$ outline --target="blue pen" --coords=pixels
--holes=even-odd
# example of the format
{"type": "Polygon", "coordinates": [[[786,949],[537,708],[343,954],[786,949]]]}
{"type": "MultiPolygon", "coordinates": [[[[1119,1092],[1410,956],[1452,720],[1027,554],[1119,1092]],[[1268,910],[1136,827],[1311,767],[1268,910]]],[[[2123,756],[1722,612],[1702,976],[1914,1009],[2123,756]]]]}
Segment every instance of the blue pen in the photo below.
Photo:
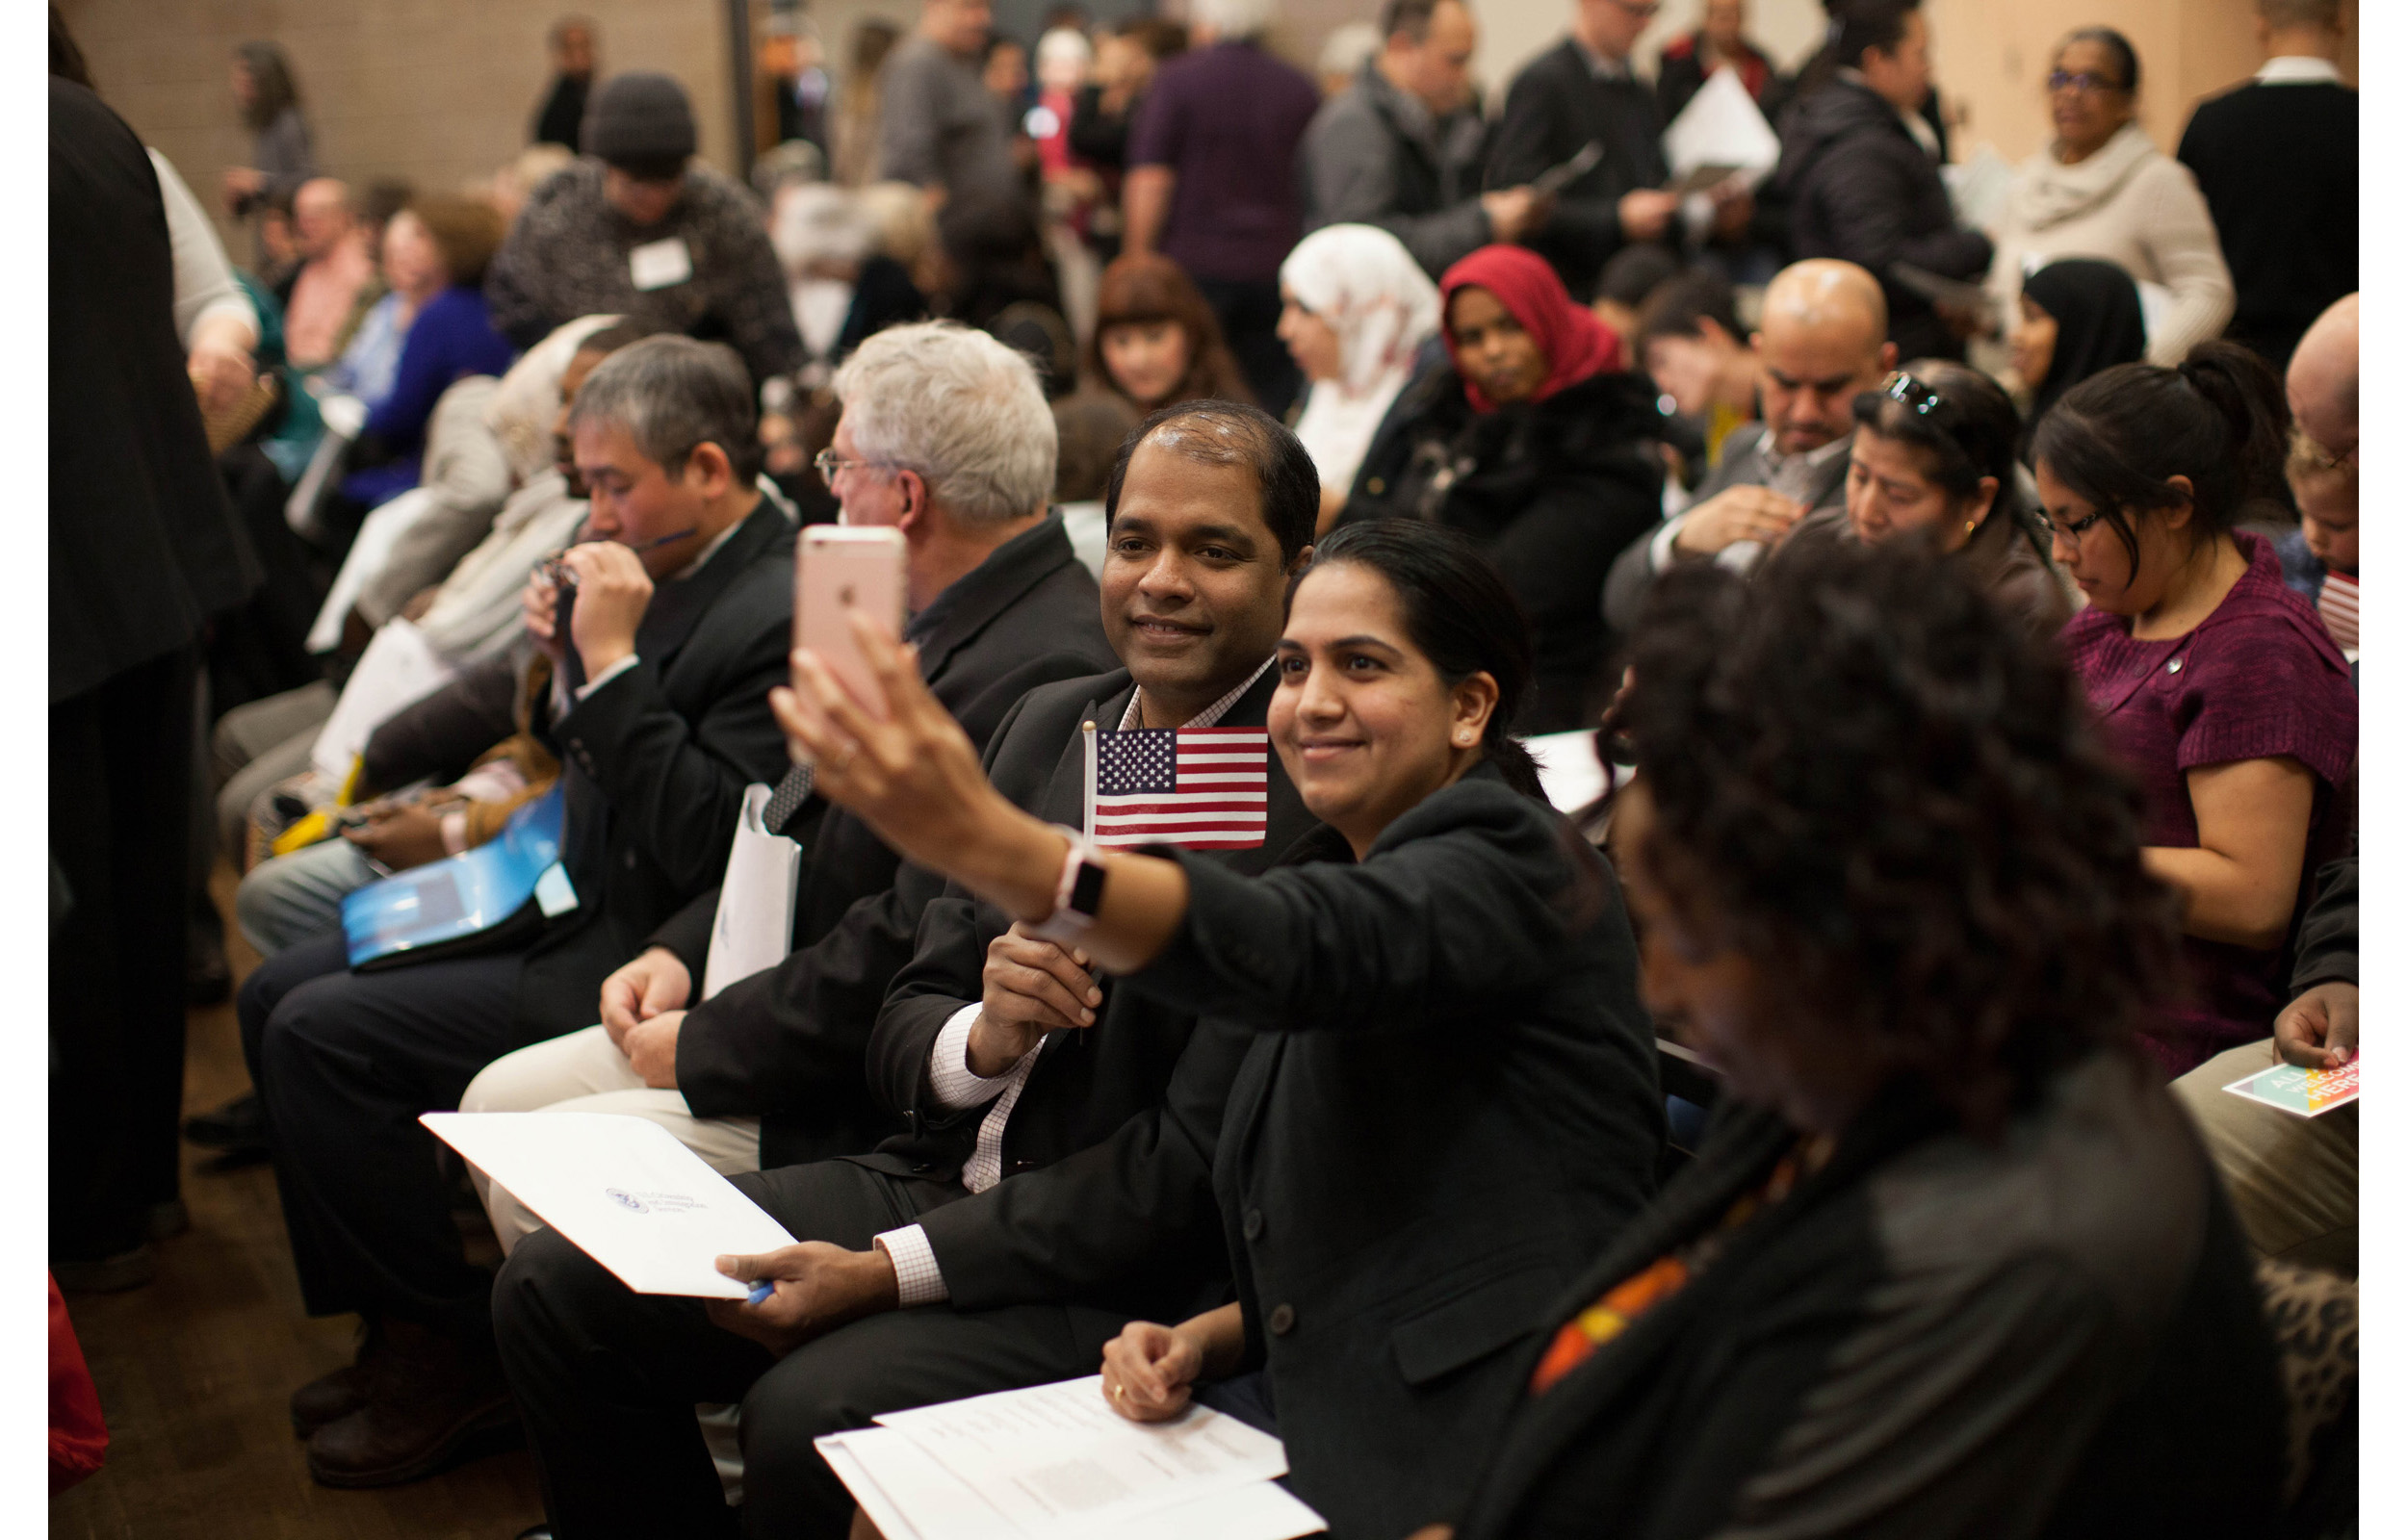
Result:
{"type": "Polygon", "coordinates": [[[759,1306],[774,1294],[774,1280],[764,1279],[754,1282],[748,1290],[747,1300],[749,1304],[759,1306]]]}

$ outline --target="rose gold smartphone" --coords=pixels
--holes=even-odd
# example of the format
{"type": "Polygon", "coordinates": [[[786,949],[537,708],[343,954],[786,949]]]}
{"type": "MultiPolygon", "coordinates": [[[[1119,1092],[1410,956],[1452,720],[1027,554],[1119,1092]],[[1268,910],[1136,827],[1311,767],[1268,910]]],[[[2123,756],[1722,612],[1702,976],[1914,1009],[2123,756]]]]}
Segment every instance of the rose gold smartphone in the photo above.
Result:
{"type": "Polygon", "coordinates": [[[886,714],[886,698],[857,646],[845,610],[860,608],[900,636],[905,619],[905,539],[898,529],[878,526],[807,526],[800,532],[795,568],[794,633],[796,646],[814,649],[862,705],[881,717],[886,714]]]}

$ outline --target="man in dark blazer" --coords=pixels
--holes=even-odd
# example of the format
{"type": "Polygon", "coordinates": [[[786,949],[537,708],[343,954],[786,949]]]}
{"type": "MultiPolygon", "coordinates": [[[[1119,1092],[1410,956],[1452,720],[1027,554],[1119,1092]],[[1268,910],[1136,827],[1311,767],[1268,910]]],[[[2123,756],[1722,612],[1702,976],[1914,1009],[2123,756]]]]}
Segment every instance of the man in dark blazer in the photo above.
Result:
{"type": "Polygon", "coordinates": [[[562,859],[576,907],[545,920],[532,943],[366,973],[349,972],[341,936],[283,951],[248,980],[240,1001],[306,1307],[315,1315],[358,1311],[370,1322],[371,1347],[359,1365],[303,1386],[293,1406],[315,1476],[330,1485],[382,1485],[425,1475],[510,1414],[489,1347],[489,1274],[466,1263],[421,1112],[453,1108],[473,1074],[506,1050],[584,1025],[603,978],[681,905],[717,880],[745,783],[780,775],[787,756],[764,697],[785,673],[791,615],[791,526],[758,489],[752,389],[738,358],[721,345],[656,336],[616,352],[587,378],[571,413],[577,465],[592,495],[585,542],[560,558],[573,586],[539,569],[526,594],[530,639],[553,658],[553,685],[536,726],[560,757],[565,802],[562,859]]]}
{"type": "Polygon", "coordinates": [[[1592,167],[1562,189],[1550,218],[1528,244],[1553,266],[1576,300],[1590,299],[1603,266],[1626,245],[1668,239],[1679,199],[1663,189],[1669,175],[1660,143],[1662,124],[1654,92],[1632,69],[1630,52],[1655,13],[1629,0],[1578,0],[1569,37],[1527,65],[1510,86],[1503,112],[1488,138],[1486,185],[1490,191],[1525,187],[1594,142],[1603,153],[1592,167]]]}
{"type": "Polygon", "coordinates": [[[49,83],[49,201],[48,845],[70,907],[52,932],[50,957],[49,1253],[52,1270],[66,1289],[133,1287],[152,1275],[151,1225],[175,1223],[185,1030],[186,859],[193,768],[196,640],[206,621],[246,601],[262,575],[217,475],[175,327],[173,265],[159,181],[139,138],[91,90],[54,76],[49,83]]]}
{"type": "MultiPolygon", "coordinates": [[[[803,1282],[758,1310],[635,1295],[554,1231],[531,1234],[507,1261],[494,1296],[497,1336],[538,1456],[554,1523],[579,1535],[690,1534],[725,1523],[719,1486],[690,1413],[695,1400],[744,1401],[746,1527],[764,1533],[843,1536],[852,1504],[811,1441],[889,1409],[1092,1373],[1102,1346],[1134,1314],[1216,1303],[1229,1273],[1206,1179],[1219,1112],[1245,1043],[1091,977],[1074,956],[1011,926],[1006,915],[953,888],[927,906],[915,960],[894,983],[869,1051],[871,1082],[908,1127],[868,1154],[737,1177],[738,1186],[804,1241],[738,1269],[803,1282]]],[[[1032,691],[998,731],[985,760],[1002,794],[1045,818],[1080,823],[1085,800],[1086,729],[1246,727],[1266,722],[1286,579],[1306,554],[1318,504],[1317,480],[1294,437],[1253,408],[1202,400],[1164,413],[1113,474],[1102,616],[1125,670],[1032,691]]],[[[1267,752],[1267,820],[1259,845],[1214,853],[1234,870],[1252,874],[1313,845],[1314,821],[1267,752]]]]}
{"type": "MultiPolygon", "coordinates": [[[[800,841],[789,958],[697,1003],[722,897],[716,886],[694,898],[651,936],[643,951],[603,983],[597,1026],[508,1055],[482,1073],[462,1101],[464,1110],[573,1110],[643,1116],[662,1123],[720,1170],[732,1173],[860,1152],[899,1126],[873,1103],[860,1068],[877,1010],[893,976],[912,957],[921,908],[943,886],[935,878],[898,884],[899,860],[860,819],[809,794],[808,770],[789,770],[768,803],[768,823],[800,841]]],[[[834,432],[834,477],[848,525],[897,527],[906,538],[907,638],[918,647],[924,679],[981,752],[1010,709],[1033,687],[1112,667],[1095,583],[1047,507],[1056,461],[1053,417],[1029,360],[986,334],[947,321],[890,327],[857,348],[833,382],[845,410],[834,432]]],[[[524,1221],[505,1209],[495,1202],[496,1229],[511,1240],[524,1221]]]]}
{"type": "Polygon", "coordinates": [[[2359,93],[2342,82],[2336,63],[2342,40],[2341,0],[2258,0],[2258,31],[2267,61],[2251,80],[2199,104],[2182,137],[2177,158],[2193,172],[2209,206],[2236,288],[2236,309],[2225,335],[2255,349],[2278,369],[2285,367],[2309,324],[2329,305],[2359,288],[2359,93]]]}

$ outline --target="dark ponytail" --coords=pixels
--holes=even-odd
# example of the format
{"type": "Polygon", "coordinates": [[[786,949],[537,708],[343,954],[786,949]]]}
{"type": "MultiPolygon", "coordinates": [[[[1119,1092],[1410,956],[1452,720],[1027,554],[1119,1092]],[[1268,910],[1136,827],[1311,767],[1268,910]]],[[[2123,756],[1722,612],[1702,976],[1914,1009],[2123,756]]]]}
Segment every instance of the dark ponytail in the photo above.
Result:
{"type": "Polygon", "coordinates": [[[1411,640],[1450,686],[1483,671],[1496,681],[1497,700],[1484,731],[1483,754],[1515,791],[1544,801],[1536,764],[1528,750],[1511,735],[1514,719],[1528,691],[1535,667],[1529,629],[1522,607],[1493,563],[1460,533],[1419,520],[1379,519],[1344,525],[1318,545],[1308,571],[1343,562],[1357,563],[1382,576],[1395,594],[1411,640]]]}
{"type": "Polygon", "coordinates": [[[2182,475],[2191,482],[2192,539],[2200,542],[2223,534],[2269,502],[2277,513],[2290,507],[2283,469],[2291,424],[2281,381],[2255,352],[2235,343],[2213,340],[2198,344],[2177,369],[2132,363],[2104,371],[2069,390],[2042,419],[2032,438],[2032,461],[2106,516],[2135,571],[2139,547],[2130,515],[2178,506],[2184,499],[2168,480],[2182,475]]]}

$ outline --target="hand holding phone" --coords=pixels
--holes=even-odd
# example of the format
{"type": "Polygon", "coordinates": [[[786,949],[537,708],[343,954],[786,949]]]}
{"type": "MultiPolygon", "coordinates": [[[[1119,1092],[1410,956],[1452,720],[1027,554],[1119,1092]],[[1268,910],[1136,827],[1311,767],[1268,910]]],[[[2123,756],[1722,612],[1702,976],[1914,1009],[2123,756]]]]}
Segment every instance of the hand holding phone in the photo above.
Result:
{"type": "Polygon", "coordinates": [[[886,699],[853,634],[846,611],[862,609],[899,638],[905,616],[905,540],[899,529],[813,525],[802,529],[797,552],[794,613],[795,646],[813,650],[863,706],[882,718],[888,714],[886,699]]]}

